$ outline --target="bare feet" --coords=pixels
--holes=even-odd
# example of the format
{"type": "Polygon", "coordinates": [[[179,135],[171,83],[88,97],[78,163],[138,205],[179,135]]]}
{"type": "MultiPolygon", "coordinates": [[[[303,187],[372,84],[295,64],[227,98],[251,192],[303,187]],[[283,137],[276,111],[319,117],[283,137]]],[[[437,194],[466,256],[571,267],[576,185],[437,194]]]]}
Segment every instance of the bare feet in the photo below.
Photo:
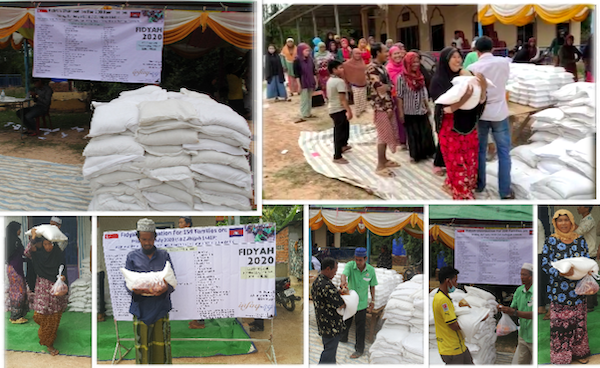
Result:
{"type": "Polygon", "coordinates": [[[342,157],[342,158],[337,159],[333,159],[333,162],[337,164],[348,164],[349,162],[349,161],[342,157]]]}
{"type": "Polygon", "coordinates": [[[402,166],[399,163],[389,160],[385,163],[385,167],[388,168],[396,168],[402,166]]]}
{"type": "Polygon", "coordinates": [[[48,346],[47,349],[49,353],[53,356],[55,356],[59,354],[59,351],[52,346],[48,346]]]}
{"type": "Polygon", "coordinates": [[[377,168],[375,173],[380,176],[388,178],[394,177],[395,175],[395,173],[388,168],[386,167],[382,167],[384,168],[377,168]]]}

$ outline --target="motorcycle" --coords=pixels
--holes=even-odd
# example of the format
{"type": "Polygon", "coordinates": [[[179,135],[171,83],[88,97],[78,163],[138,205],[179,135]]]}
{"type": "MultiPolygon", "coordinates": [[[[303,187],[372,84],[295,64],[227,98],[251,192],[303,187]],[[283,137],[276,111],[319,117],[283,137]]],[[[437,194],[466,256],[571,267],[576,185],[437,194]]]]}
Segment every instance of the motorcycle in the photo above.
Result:
{"type": "Polygon", "coordinates": [[[302,298],[295,296],[295,289],[291,288],[290,277],[276,277],[276,303],[279,304],[289,311],[293,311],[295,308],[295,301],[302,298]]]}

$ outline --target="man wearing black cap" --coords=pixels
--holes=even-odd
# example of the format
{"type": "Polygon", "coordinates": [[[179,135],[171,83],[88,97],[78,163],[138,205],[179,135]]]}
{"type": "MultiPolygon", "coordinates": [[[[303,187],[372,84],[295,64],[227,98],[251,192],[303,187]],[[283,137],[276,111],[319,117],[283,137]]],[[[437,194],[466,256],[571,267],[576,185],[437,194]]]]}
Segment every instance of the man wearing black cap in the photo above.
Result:
{"type": "Polygon", "coordinates": [[[355,260],[347,263],[341,277],[341,289],[348,287],[351,290],[356,291],[359,297],[359,301],[356,315],[346,321],[346,327],[342,335],[340,342],[347,342],[349,331],[354,318],[356,322],[356,337],[355,352],[349,357],[352,359],[358,359],[364,352],[365,344],[366,314],[373,310],[375,299],[375,286],[378,284],[374,268],[367,263],[367,249],[360,247],[355,249],[355,260]],[[368,298],[369,290],[371,295],[371,303],[368,302],[368,298]]]}

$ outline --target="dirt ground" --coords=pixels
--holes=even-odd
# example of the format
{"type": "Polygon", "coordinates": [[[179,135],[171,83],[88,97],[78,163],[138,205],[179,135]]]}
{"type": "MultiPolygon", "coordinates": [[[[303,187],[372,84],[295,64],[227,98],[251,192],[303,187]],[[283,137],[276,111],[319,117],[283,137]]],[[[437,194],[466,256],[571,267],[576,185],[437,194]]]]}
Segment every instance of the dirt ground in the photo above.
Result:
{"type": "MultiPolygon", "coordinates": [[[[294,311],[290,312],[278,305],[277,308],[277,315],[274,320],[274,347],[276,359],[278,364],[302,364],[304,355],[303,336],[304,324],[303,315],[304,313],[303,282],[298,280],[291,276],[292,282],[292,286],[296,292],[296,296],[302,296],[302,300],[296,302],[296,307],[294,311]]],[[[202,358],[173,358],[173,364],[271,364],[269,358],[266,354],[269,344],[268,342],[254,342],[258,350],[256,353],[236,356],[218,356],[202,358]]],[[[270,321],[265,321],[265,331],[261,332],[249,332],[251,338],[268,339],[270,335],[270,321]]],[[[248,323],[254,320],[245,318],[241,320],[246,330],[249,331],[248,323]]],[[[132,364],[132,360],[121,362],[121,364],[132,364]]],[[[98,364],[110,364],[110,362],[98,362],[98,364]]]]}
{"type": "Polygon", "coordinates": [[[30,352],[23,352],[5,351],[5,368],[41,367],[48,368],[74,368],[91,367],[91,358],[85,357],[63,356],[64,355],[52,356],[46,354],[30,352]]]}
{"type": "Polygon", "coordinates": [[[0,155],[41,160],[62,164],[82,165],[84,161],[82,154],[83,150],[87,144],[88,139],[84,138],[87,133],[87,129],[81,132],[70,130],[63,131],[69,136],[62,138],[61,132],[51,133],[47,135],[40,135],[46,139],[42,140],[37,137],[21,136],[20,132],[3,128],[0,132],[0,155]]]}
{"type": "MultiPolygon", "coordinates": [[[[300,97],[295,95],[290,102],[283,102],[263,101],[263,197],[268,200],[279,199],[287,200],[294,199],[371,200],[382,200],[378,197],[373,195],[362,189],[336,179],[329,178],[314,171],[307,162],[299,145],[298,140],[302,131],[320,131],[329,129],[333,127],[331,119],[327,113],[326,106],[315,107],[310,111],[317,117],[301,123],[293,123],[298,118],[300,97]]],[[[354,117],[349,123],[353,124],[372,124],[372,109],[370,108],[358,118],[354,117]]],[[[513,142],[514,146],[526,143],[526,139],[513,142]]],[[[529,137],[530,132],[527,127],[521,137],[529,137]]]]}
{"type": "MultiPolygon", "coordinates": [[[[291,102],[277,102],[263,101],[263,199],[333,199],[378,200],[379,198],[368,193],[364,190],[334,179],[328,178],[315,172],[306,161],[298,143],[298,139],[301,131],[322,131],[332,127],[332,123],[325,106],[312,108],[312,114],[317,117],[302,123],[294,123],[298,116],[300,96],[294,95],[291,102]],[[288,150],[284,155],[283,150],[288,150]]],[[[359,118],[353,118],[350,124],[367,124],[371,121],[372,112],[366,112],[359,118]]]]}

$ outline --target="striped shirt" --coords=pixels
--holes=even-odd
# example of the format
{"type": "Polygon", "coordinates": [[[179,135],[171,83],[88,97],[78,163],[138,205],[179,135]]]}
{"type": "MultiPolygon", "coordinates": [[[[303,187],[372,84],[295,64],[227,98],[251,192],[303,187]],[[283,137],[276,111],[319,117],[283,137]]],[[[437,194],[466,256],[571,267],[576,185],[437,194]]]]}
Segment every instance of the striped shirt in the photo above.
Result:
{"type": "Polygon", "coordinates": [[[427,104],[428,97],[427,88],[424,87],[417,91],[412,90],[408,85],[402,76],[401,73],[397,78],[396,84],[397,90],[397,98],[402,99],[403,103],[403,113],[406,115],[423,115],[427,114],[427,104]]]}

